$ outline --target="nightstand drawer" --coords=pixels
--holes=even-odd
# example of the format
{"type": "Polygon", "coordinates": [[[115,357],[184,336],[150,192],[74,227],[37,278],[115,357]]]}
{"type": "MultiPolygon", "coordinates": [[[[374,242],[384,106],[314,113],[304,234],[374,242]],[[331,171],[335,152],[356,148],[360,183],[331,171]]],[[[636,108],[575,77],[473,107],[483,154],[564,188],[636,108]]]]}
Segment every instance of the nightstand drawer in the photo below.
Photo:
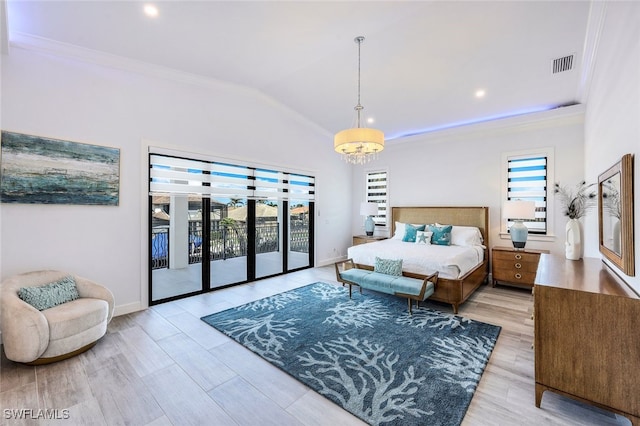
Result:
{"type": "Polygon", "coordinates": [[[494,261],[498,262],[502,261],[512,263],[534,263],[536,266],[539,261],[540,253],[528,253],[520,251],[515,251],[511,252],[494,250],[493,253],[493,257],[494,261]]]}
{"type": "Polygon", "coordinates": [[[535,281],[536,271],[523,271],[515,270],[511,268],[503,269],[497,268],[493,268],[493,281],[502,281],[516,283],[520,283],[524,284],[533,285],[535,281]]]}
{"type": "Polygon", "coordinates": [[[538,259],[534,260],[529,260],[525,261],[519,260],[499,260],[494,259],[494,267],[500,269],[504,268],[509,269],[513,269],[514,271],[527,272],[536,272],[538,263],[538,259]]]}

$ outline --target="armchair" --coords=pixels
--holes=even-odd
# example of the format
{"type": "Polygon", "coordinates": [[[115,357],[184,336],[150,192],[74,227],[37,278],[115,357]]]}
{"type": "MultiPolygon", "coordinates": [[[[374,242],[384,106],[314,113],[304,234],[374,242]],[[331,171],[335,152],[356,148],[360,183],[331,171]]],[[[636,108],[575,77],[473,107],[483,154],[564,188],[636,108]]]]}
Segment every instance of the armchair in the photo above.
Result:
{"type": "Polygon", "coordinates": [[[0,327],[5,354],[9,360],[35,365],[50,363],[65,359],[90,349],[106,332],[107,326],[114,313],[114,299],[112,293],[106,288],[87,279],[60,271],[48,270],[16,275],[5,280],[0,285],[0,327]],[[80,298],[41,311],[21,299],[18,294],[20,288],[41,286],[61,279],[73,275],[80,298]]]}

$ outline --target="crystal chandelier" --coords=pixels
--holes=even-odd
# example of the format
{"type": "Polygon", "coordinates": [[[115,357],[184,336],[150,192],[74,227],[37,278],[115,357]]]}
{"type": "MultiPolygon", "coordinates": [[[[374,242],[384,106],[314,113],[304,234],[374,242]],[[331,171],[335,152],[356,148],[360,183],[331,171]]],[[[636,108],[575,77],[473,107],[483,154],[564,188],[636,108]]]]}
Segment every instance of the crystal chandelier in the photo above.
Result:
{"type": "Polygon", "coordinates": [[[334,147],[335,151],[343,155],[343,159],[348,163],[355,164],[364,164],[371,160],[376,158],[378,153],[384,149],[384,132],[371,128],[361,127],[361,113],[364,108],[361,104],[360,99],[360,51],[361,45],[365,38],[362,36],[357,36],[354,40],[358,46],[358,71],[357,104],[354,108],[356,112],[356,127],[343,130],[337,133],[334,138],[334,147]]]}

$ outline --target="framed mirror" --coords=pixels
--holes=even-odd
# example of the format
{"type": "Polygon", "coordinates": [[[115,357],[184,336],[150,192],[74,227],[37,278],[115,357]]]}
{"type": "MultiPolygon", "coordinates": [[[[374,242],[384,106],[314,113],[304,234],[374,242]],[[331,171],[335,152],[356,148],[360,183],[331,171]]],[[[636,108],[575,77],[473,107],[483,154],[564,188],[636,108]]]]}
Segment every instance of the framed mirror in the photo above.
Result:
{"type": "Polygon", "coordinates": [[[634,227],[633,218],[634,214],[633,197],[633,154],[625,154],[622,159],[598,177],[598,207],[599,241],[600,253],[628,276],[635,276],[634,237],[634,227]]]}

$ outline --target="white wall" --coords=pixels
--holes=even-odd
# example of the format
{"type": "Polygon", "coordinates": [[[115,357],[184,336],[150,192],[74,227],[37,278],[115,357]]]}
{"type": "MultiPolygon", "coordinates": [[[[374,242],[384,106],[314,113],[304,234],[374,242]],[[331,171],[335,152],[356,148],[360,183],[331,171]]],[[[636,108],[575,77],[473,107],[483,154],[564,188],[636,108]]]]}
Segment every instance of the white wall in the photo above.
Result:
{"type": "MultiPolygon", "coordinates": [[[[104,284],[115,293],[117,313],[131,312],[147,304],[147,160],[144,152],[148,143],[257,164],[279,166],[286,170],[307,171],[316,176],[317,187],[316,220],[316,264],[333,261],[337,241],[345,245],[350,231],[350,216],[344,212],[352,196],[343,183],[350,180],[350,170],[333,151],[331,135],[253,90],[145,67],[114,58],[104,59],[121,68],[99,65],[101,59],[94,56],[91,62],[78,61],[67,56],[53,55],[34,50],[12,47],[8,56],[2,55],[2,130],[120,148],[121,152],[120,202],[118,207],[59,205],[0,204],[0,278],[27,271],[52,268],[70,271],[104,284]],[[138,71],[125,71],[133,66],[138,71]]],[[[46,48],[56,50],[54,44],[46,48]]]]}
{"type": "MultiPolygon", "coordinates": [[[[362,233],[362,218],[357,215],[357,204],[364,199],[364,171],[372,167],[388,168],[390,206],[488,206],[490,211],[489,246],[511,246],[509,236],[500,237],[502,194],[502,153],[507,152],[552,147],[555,159],[555,180],[573,185],[584,178],[583,163],[583,107],[575,106],[508,119],[462,127],[415,137],[406,142],[389,141],[376,164],[355,170],[352,190],[354,194],[352,224],[352,233],[362,233]]],[[[537,242],[532,235],[528,238],[527,247],[545,249],[564,256],[564,230],[566,219],[558,210],[551,207],[550,230],[556,237],[537,242]]],[[[554,204],[553,191],[551,187],[549,204],[554,204]]]]}
{"type": "MultiPolygon", "coordinates": [[[[638,245],[640,238],[640,204],[639,200],[640,168],[638,155],[640,151],[640,24],[640,2],[605,2],[605,18],[600,37],[591,85],[587,102],[585,134],[585,163],[586,177],[591,181],[597,181],[598,175],[617,162],[624,154],[631,153],[635,155],[634,179],[635,193],[635,277],[621,276],[640,294],[640,264],[637,260],[640,256],[638,245]]],[[[590,218],[585,234],[586,241],[585,254],[592,257],[600,257],[598,239],[597,218],[590,218]]]]}

